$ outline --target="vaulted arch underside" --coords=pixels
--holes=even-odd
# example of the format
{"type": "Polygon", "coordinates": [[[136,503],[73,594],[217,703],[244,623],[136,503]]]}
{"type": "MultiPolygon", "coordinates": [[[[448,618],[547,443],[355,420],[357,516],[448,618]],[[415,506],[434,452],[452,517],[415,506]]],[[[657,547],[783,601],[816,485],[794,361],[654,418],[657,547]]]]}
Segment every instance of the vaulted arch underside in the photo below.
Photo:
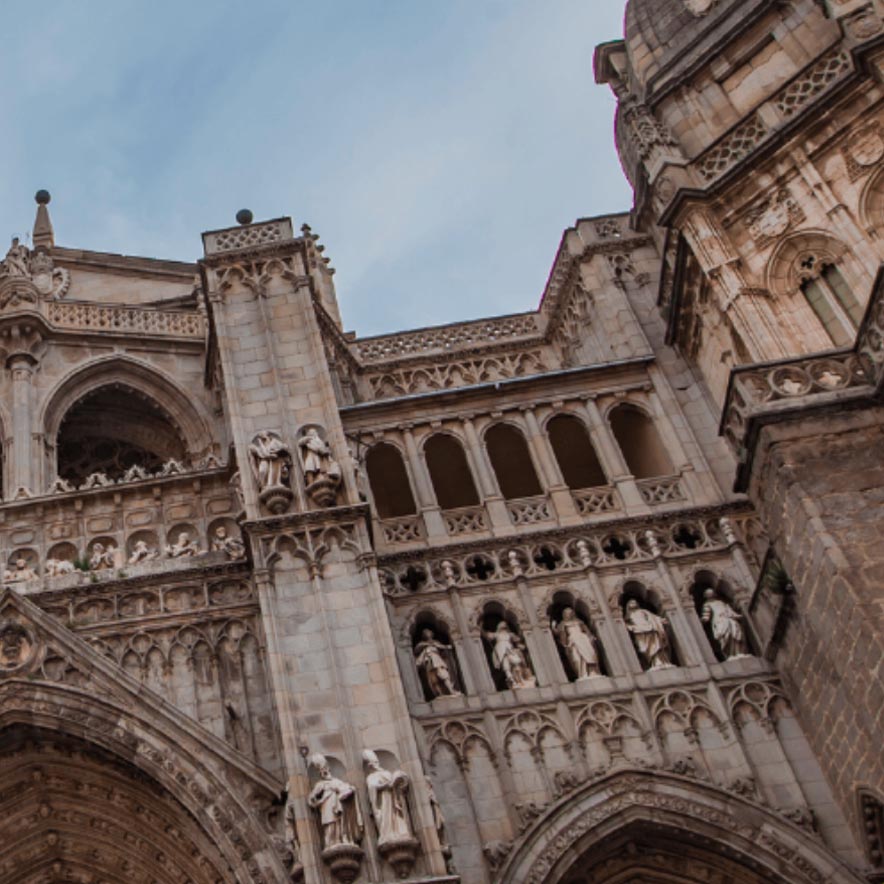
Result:
{"type": "Polygon", "coordinates": [[[0,884],[48,884],[52,882],[106,882],[110,884],[164,884],[185,881],[202,884],[237,881],[235,872],[191,815],[167,790],[132,764],[87,741],[26,724],[15,724],[0,731],[0,884]]]}

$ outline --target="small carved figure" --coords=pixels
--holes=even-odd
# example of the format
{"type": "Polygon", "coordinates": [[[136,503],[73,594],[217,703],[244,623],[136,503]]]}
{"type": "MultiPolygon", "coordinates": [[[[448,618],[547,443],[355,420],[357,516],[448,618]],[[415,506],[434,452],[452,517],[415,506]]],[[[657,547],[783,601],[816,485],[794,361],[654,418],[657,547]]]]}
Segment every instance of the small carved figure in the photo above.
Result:
{"type": "Polygon", "coordinates": [[[166,546],[166,555],[171,558],[197,556],[200,552],[198,541],[192,539],[187,531],[180,531],[176,542],[166,546]]]}
{"type": "Polygon", "coordinates": [[[370,770],[366,778],[370,805],[378,832],[378,842],[379,848],[390,842],[410,841],[413,837],[410,826],[406,794],[409,786],[408,776],[401,770],[391,772],[381,765],[376,753],[366,749],[363,753],[363,760],[370,770]]]}
{"type": "Polygon", "coordinates": [[[57,559],[51,558],[46,560],[44,567],[45,573],[47,577],[58,577],[73,573],[75,569],[74,564],[70,561],[62,559],[57,559]]]}
{"type": "Polygon", "coordinates": [[[435,828],[443,854],[447,855],[451,853],[445,830],[445,825],[444,816],[433,786],[429,777],[425,777],[427,791],[435,828]]]}
{"type": "Polygon", "coordinates": [[[645,669],[659,669],[673,666],[670,656],[668,637],[666,631],[666,619],[641,607],[636,599],[631,599],[626,603],[625,618],[626,626],[631,635],[645,669]]]}
{"type": "Polygon", "coordinates": [[[329,506],[334,503],[336,492],[342,478],[340,466],[334,458],[328,442],[321,437],[316,427],[309,427],[298,442],[301,452],[305,481],[305,487],[307,492],[314,501],[321,506],[329,506]]]}
{"type": "Polygon", "coordinates": [[[741,622],[742,618],[740,614],[723,599],[718,596],[714,589],[709,588],[704,593],[704,602],[702,607],[701,618],[702,622],[710,626],[713,639],[724,657],[729,659],[748,655],[748,647],[741,622]]]}
{"type": "Polygon", "coordinates": [[[453,648],[437,640],[432,629],[424,628],[421,634],[421,641],[414,647],[417,668],[424,674],[428,687],[434,698],[444,696],[460,696],[461,692],[455,684],[454,669],[452,664],[453,648]]]}
{"type": "Polygon", "coordinates": [[[101,542],[95,542],[90,560],[90,567],[93,571],[110,569],[114,567],[115,561],[116,548],[111,544],[106,549],[101,542]]]}
{"type": "Polygon", "coordinates": [[[12,243],[2,264],[4,272],[4,276],[11,277],[30,278],[29,259],[29,249],[24,245],[20,243],[19,239],[16,237],[12,239],[12,243]]]}
{"type": "Polygon", "coordinates": [[[525,653],[526,647],[524,642],[520,636],[510,630],[506,621],[501,621],[493,632],[483,631],[483,636],[492,646],[492,660],[494,667],[503,673],[507,686],[511,688],[527,688],[536,686],[536,679],[531,670],[525,653]]]}
{"type": "Polygon", "coordinates": [[[241,752],[248,753],[251,749],[249,736],[245,725],[241,711],[236,703],[230,699],[224,701],[224,707],[231,734],[233,745],[241,752]]]}
{"type": "Polygon", "coordinates": [[[49,487],[49,493],[65,493],[75,491],[74,487],[70,481],[62,477],[57,477],[49,487]]]}
{"type": "Polygon", "coordinates": [[[262,431],[256,437],[248,449],[260,492],[275,487],[288,487],[290,475],[290,453],[287,447],[277,435],[268,431],[262,431]]]}
{"type": "Polygon", "coordinates": [[[223,552],[231,559],[239,559],[244,557],[245,553],[245,546],[240,538],[228,535],[227,530],[223,525],[219,525],[216,529],[214,538],[212,540],[212,546],[213,550],[223,552]]]}
{"type": "Polygon", "coordinates": [[[318,811],[322,833],[322,843],[324,851],[342,845],[358,846],[363,837],[363,823],[354,787],[332,775],[325,757],[318,753],[310,757],[310,764],[318,770],[320,778],[308,796],[308,805],[318,811]]]}
{"type": "Polygon", "coordinates": [[[24,582],[37,579],[38,575],[30,566],[25,558],[20,557],[15,560],[13,568],[4,570],[4,583],[9,583],[24,582]]]}
{"type": "Polygon", "coordinates": [[[303,877],[303,866],[301,858],[301,847],[297,832],[296,822],[297,818],[296,809],[292,797],[295,793],[295,786],[291,782],[288,789],[288,795],[285,807],[284,817],[285,837],[284,842],[290,857],[288,869],[290,877],[293,881],[300,881],[303,877]]]}
{"type": "Polygon", "coordinates": [[[583,680],[601,675],[598,656],[592,635],[585,623],[577,617],[573,608],[567,606],[562,612],[562,622],[552,624],[552,631],[564,650],[578,681],[583,680]]]}
{"type": "Polygon", "coordinates": [[[503,865],[512,848],[512,842],[498,840],[494,840],[486,843],[483,847],[483,852],[487,861],[492,874],[496,873],[503,865]]]}
{"type": "Polygon", "coordinates": [[[128,560],[128,565],[133,565],[159,557],[159,551],[150,547],[146,540],[140,539],[134,543],[131,554],[128,560]]]}

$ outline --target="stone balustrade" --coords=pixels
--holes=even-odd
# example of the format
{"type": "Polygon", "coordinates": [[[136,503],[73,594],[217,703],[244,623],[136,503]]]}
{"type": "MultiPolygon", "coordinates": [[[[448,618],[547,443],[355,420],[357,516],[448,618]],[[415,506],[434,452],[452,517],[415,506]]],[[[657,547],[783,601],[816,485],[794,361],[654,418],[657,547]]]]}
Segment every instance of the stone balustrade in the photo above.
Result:
{"type": "Polygon", "coordinates": [[[43,301],[39,309],[50,326],[58,329],[88,332],[98,332],[155,336],[167,336],[203,340],[206,334],[206,322],[203,314],[193,311],[177,311],[152,308],[72,301],[43,301]]]}

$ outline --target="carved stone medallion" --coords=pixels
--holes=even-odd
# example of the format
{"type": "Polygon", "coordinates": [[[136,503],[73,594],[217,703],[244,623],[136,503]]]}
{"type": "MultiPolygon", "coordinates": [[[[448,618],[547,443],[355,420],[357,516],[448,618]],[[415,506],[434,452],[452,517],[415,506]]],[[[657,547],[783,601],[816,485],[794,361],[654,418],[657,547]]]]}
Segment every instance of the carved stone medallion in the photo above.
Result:
{"type": "Polygon", "coordinates": [[[784,234],[790,224],[790,215],[789,206],[784,202],[773,202],[759,217],[755,225],[760,236],[774,238],[784,234]]]}
{"type": "Polygon", "coordinates": [[[27,668],[35,660],[37,649],[37,642],[32,632],[22,624],[9,620],[0,620],[0,677],[16,673],[27,668]]]}
{"type": "Polygon", "coordinates": [[[880,161],[884,153],[884,140],[876,128],[865,128],[854,134],[848,139],[848,148],[854,160],[860,165],[865,167],[873,165],[880,161]]]}

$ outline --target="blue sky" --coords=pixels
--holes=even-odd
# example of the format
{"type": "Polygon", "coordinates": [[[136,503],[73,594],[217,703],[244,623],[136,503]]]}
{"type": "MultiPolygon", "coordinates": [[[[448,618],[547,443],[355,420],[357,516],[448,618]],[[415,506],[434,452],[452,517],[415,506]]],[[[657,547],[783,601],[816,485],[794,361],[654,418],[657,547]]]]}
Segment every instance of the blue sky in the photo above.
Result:
{"type": "Polygon", "coordinates": [[[185,260],[200,256],[200,231],[231,225],[236,209],[249,207],[259,219],[287,214],[319,233],[334,267],[346,327],[362,335],[536,307],[563,229],[581,216],[628,209],[632,201],[613,148],[613,101],[607,89],[593,84],[592,57],[595,44],[621,36],[621,0],[273,0],[200,2],[60,1],[6,16],[0,72],[7,86],[0,143],[0,237],[24,233],[32,224],[34,190],[48,188],[57,241],[60,245],[185,260]]]}

